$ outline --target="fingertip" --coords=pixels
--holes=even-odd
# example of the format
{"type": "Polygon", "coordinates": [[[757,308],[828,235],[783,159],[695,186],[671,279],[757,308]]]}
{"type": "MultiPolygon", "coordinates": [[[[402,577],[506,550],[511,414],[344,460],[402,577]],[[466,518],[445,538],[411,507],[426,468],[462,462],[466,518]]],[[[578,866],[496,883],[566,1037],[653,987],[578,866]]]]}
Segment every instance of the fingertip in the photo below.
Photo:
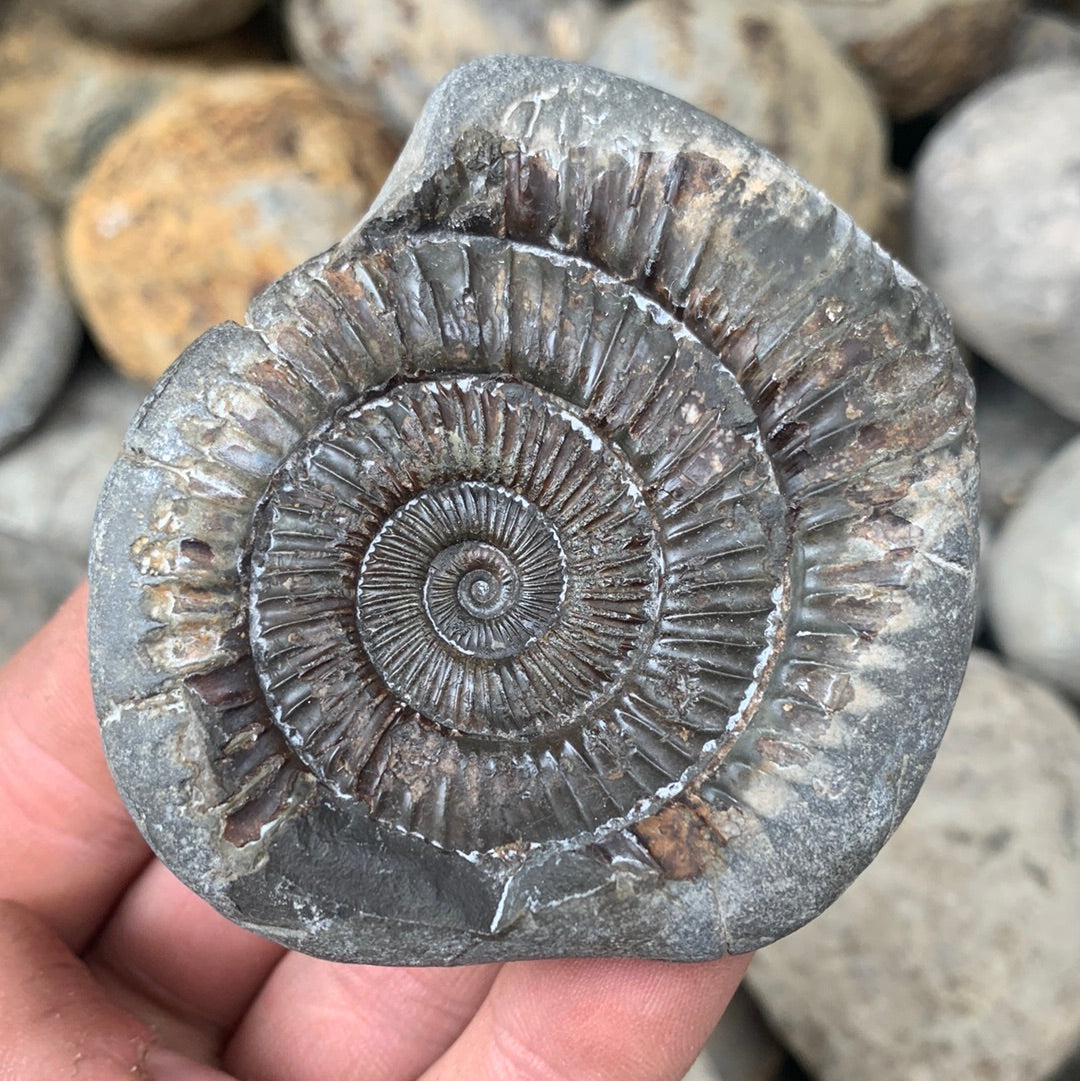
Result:
{"type": "Polygon", "coordinates": [[[161,1047],[150,1048],[145,1060],[144,1071],[149,1081],[236,1081],[234,1076],[196,1062],[182,1055],[161,1047]]]}

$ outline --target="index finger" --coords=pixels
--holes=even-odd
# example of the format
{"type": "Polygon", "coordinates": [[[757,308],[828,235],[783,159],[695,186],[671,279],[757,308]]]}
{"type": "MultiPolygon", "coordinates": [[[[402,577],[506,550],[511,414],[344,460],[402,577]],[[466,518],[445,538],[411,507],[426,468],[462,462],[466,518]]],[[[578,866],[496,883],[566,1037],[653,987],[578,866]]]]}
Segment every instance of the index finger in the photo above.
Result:
{"type": "Polygon", "coordinates": [[[0,822],[0,890],[4,898],[20,902],[44,918],[71,948],[81,949],[150,854],[115,789],[102,750],[89,680],[86,629],[86,583],[67,600],[50,622],[0,670],[0,822]]]}

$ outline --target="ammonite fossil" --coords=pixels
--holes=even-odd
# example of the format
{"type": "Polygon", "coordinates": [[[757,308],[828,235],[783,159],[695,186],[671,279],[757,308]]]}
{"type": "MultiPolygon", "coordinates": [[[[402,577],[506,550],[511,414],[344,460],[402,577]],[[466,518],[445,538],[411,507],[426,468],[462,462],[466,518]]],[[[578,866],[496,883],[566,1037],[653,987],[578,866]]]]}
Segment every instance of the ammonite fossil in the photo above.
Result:
{"type": "Polygon", "coordinates": [[[91,663],[107,753],[132,814],[164,862],[226,915],[281,942],[324,957],[387,963],[456,963],[579,953],[699,959],[758,947],[813,917],[868,863],[909,806],[930,763],[959,684],[971,632],[976,534],[971,392],[939,303],[819,193],[739,133],[675,100],[626,80],[556,61],[497,57],[462,67],[437,90],[376,205],[343,242],[275,282],[251,303],[246,324],[214,327],[180,356],[136,418],[102,496],[92,559],[91,663]]]}

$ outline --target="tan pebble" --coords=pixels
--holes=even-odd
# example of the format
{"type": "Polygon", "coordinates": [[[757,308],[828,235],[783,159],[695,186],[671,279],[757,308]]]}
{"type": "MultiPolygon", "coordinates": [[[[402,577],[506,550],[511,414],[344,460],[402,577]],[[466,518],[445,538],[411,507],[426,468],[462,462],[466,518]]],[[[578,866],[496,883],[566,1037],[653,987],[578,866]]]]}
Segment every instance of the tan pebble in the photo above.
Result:
{"type": "Polygon", "coordinates": [[[883,210],[886,140],[883,120],[868,88],[823,39],[795,0],[700,0],[636,0],[622,8],[610,20],[588,61],[596,66],[652,84],[732,124],[780,156],[848,212],[869,232],[878,228],[883,210]]]}
{"type": "Polygon", "coordinates": [[[1025,0],[873,0],[802,0],[820,30],[868,75],[892,115],[900,119],[912,117],[942,104],[974,86],[996,71],[1003,61],[1008,38],[1025,0]]]}
{"type": "Polygon", "coordinates": [[[265,71],[211,77],[173,92],[111,142],[73,202],[65,237],[66,261],[75,292],[93,334],[105,354],[122,371],[147,380],[155,379],[185,346],[206,328],[225,319],[240,320],[251,296],[292,266],[330,246],[359,219],[392,165],[397,148],[368,116],[340,104],[302,71],[265,71]]]}
{"type": "Polygon", "coordinates": [[[152,105],[162,94],[186,81],[201,80],[209,71],[269,59],[269,47],[251,34],[237,34],[202,47],[158,53],[127,51],[77,35],[63,21],[39,4],[19,3],[0,30],[0,169],[18,177],[28,189],[55,209],[62,209],[74,188],[112,136],[152,105]]]}

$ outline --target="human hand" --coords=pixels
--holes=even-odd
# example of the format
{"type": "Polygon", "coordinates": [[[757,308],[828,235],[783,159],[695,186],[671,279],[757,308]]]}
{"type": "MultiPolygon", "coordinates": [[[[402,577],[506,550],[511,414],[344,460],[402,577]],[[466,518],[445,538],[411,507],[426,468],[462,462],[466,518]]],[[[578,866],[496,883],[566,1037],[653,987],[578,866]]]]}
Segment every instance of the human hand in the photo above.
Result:
{"type": "Polygon", "coordinates": [[[555,960],[441,969],[334,964],[287,951],[232,924],[180,883],[148,850],[115,790],[102,755],[87,672],[85,586],[0,673],[0,1009],[0,1081],[227,1081],[228,1076],[255,1081],[407,1081],[517,1081],[677,1081],[689,1067],[741,978],[748,956],[692,965],[629,960],[555,960]]]}

